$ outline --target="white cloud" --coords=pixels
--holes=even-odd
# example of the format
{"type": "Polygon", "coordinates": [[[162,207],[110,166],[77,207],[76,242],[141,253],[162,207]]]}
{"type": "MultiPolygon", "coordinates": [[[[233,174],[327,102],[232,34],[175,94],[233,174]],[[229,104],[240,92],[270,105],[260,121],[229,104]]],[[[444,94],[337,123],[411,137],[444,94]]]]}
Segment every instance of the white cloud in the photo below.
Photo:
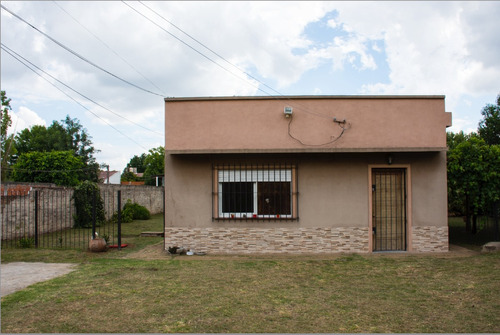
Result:
{"type": "Polygon", "coordinates": [[[14,134],[26,128],[30,128],[35,125],[47,126],[46,121],[40,117],[37,113],[24,106],[20,106],[17,112],[12,111],[10,114],[11,116],[12,124],[8,132],[10,134],[14,134]]]}
{"type": "MultiPolygon", "coordinates": [[[[477,95],[495,92],[500,86],[500,64],[496,61],[500,44],[497,15],[500,11],[499,2],[363,2],[364,10],[360,11],[358,6],[349,3],[339,3],[337,23],[341,22],[351,29],[353,40],[360,37],[373,40],[383,38],[390,72],[389,76],[390,82],[386,84],[381,83],[364,85],[361,92],[372,94],[445,94],[448,100],[458,99],[463,94],[477,95]],[[493,52],[495,61],[491,61],[493,52]]],[[[358,48],[355,52],[361,55],[363,50],[358,48]]]]}
{"type": "MultiPolygon", "coordinates": [[[[330,93],[334,78],[377,73],[378,77],[357,85],[351,94],[446,94],[446,109],[453,112],[463,101],[463,97],[496,96],[500,87],[500,64],[497,56],[500,51],[499,28],[500,2],[183,2],[146,2],[148,6],[226,59],[229,64],[152,13],[138,2],[126,2],[206,56],[201,55],[143,18],[121,2],[57,2],[110,47],[103,45],[52,2],[15,1],[4,5],[76,52],[122,78],[147,89],[171,96],[266,95],[257,86],[271,94],[276,94],[233,66],[237,67],[286,95],[291,86],[295,92],[330,93]],[[332,73],[328,81],[316,82],[307,75],[326,64],[332,73]],[[319,28],[311,33],[321,35],[320,42],[315,42],[315,36],[307,36],[305,28],[314,23],[319,28]],[[238,74],[233,76],[221,67],[238,74]]],[[[2,42],[76,90],[124,117],[163,133],[164,103],[162,97],[151,95],[130,86],[80,60],[2,10],[1,33],[2,42]]],[[[56,89],[2,51],[2,87],[15,104],[39,111],[37,104],[43,106],[43,117],[27,119],[48,123],[62,118],[53,111],[79,119],[105,150],[128,150],[121,147],[106,147],[100,136],[108,136],[109,141],[121,141],[122,136],[76,104],[56,89]]],[[[141,139],[141,144],[150,148],[156,146],[158,138],[147,134],[128,122],[61,87],[75,98],[118,129],[141,139]]],[[[476,128],[477,120],[470,123],[454,121],[454,127],[476,128]]],[[[136,148],[128,159],[141,150],[136,148]]],[[[467,120],[465,113],[460,119],[467,120]]]]}

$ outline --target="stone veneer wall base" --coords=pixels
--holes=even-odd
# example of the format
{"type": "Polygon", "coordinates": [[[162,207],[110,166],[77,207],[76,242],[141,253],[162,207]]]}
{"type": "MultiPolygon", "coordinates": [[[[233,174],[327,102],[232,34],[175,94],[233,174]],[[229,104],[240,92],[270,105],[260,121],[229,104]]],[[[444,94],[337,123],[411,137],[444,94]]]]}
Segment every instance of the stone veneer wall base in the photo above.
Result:
{"type": "Polygon", "coordinates": [[[412,250],[415,252],[449,252],[449,244],[448,227],[425,226],[423,227],[412,227],[412,250]]]}
{"type": "Polygon", "coordinates": [[[165,227],[165,244],[166,248],[174,246],[184,247],[199,252],[205,252],[215,254],[225,254],[229,253],[244,254],[295,253],[293,254],[306,253],[316,254],[325,253],[368,253],[369,228],[351,228],[347,227],[339,228],[272,228],[268,229],[250,228],[197,228],[165,227]]]}

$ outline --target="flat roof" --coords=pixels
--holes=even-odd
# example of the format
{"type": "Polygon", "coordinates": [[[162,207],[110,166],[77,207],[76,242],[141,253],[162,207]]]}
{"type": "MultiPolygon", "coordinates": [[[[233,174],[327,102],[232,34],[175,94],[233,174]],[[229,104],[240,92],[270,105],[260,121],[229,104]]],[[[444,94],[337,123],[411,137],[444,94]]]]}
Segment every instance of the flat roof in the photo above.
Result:
{"type": "Polygon", "coordinates": [[[222,96],[190,97],[167,97],[163,99],[167,102],[186,101],[206,101],[213,100],[211,101],[222,100],[273,100],[292,99],[296,100],[303,99],[445,99],[445,95],[295,95],[291,96],[279,95],[277,96],[222,96]]]}

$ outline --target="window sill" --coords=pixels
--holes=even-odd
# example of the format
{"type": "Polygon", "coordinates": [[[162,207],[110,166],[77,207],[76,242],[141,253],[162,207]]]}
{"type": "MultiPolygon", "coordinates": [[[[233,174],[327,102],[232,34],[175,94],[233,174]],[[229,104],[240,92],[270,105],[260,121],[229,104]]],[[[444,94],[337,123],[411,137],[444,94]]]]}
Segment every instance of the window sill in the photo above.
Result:
{"type": "Polygon", "coordinates": [[[235,218],[227,217],[217,217],[212,219],[214,220],[212,221],[223,221],[252,222],[264,221],[268,222],[271,221],[275,222],[282,221],[297,221],[300,219],[297,217],[245,217],[247,218],[241,217],[233,217],[235,218]]]}

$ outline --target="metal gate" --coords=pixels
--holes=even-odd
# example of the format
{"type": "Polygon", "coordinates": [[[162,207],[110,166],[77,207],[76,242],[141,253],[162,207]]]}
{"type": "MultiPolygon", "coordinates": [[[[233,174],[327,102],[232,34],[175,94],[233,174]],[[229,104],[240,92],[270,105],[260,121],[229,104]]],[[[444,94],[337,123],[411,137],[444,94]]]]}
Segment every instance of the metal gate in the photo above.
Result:
{"type": "Polygon", "coordinates": [[[407,247],[407,207],[406,168],[374,168],[372,171],[372,209],[373,251],[405,251],[407,247]]]}

